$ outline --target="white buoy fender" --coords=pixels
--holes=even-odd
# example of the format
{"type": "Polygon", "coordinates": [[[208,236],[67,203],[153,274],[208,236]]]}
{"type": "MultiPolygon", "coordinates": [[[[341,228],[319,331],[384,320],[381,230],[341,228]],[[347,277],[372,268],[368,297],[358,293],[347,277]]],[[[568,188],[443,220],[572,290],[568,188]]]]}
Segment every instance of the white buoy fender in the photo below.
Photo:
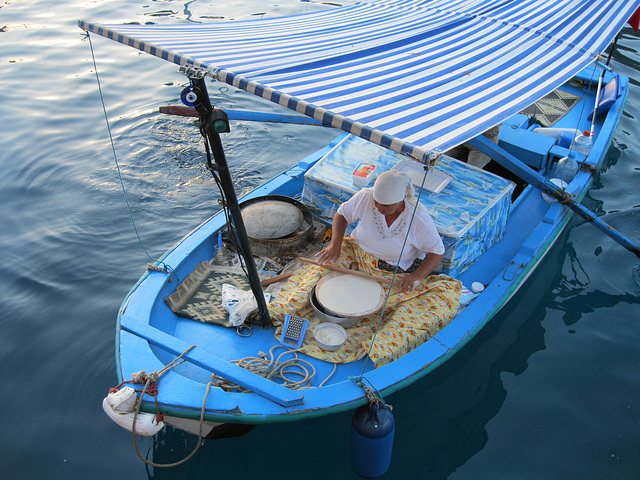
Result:
{"type": "MultiPolygon", "coordinates": [[[[129,387],[125,387],[116,392],[111,392],[103,401],[102,405],[104,410],[111,419],[117,424],[131,432],[133,429],[133,423],[135,415],[135,406],[137,398],[135,390],[129,387]]],[[[140,412],[137,415],[135,425],[136,434],[144,436],[152,436],[158,433],[164,426],[164,422],[157,422],[155,414],[140,412]]]]}

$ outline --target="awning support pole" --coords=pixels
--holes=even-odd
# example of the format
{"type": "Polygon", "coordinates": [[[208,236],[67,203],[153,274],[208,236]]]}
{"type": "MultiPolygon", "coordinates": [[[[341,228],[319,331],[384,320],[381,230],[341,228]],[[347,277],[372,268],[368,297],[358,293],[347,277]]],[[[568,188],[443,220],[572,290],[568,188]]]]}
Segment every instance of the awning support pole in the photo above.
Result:
{"type": "Polygon", "coordinates": [[[471,145],[490,157],[504,167],[523,180],[566,205],[584,219],[640,258],[640,247],[632,241],[621,234],[603,221],[592,212],[577,202],[564,190],[556,186],[540,174],[500,147],[482,135],[467,141],[471,145]]]}
{"type": "Polygon", "coordinates": [[[226,202],[225,208],[229,211],[228,224],[229,232],[233,235],[238,249],[238,253],[242,258],[246,267],[251,288],[257,302],[261,322],[264,327],[268,327],[272,325],[257,271],[249,243],[248,237],[229,170],[220,136],[218,131],[228,131],[228,118],[222,110],[214,110],[210,102],[204,78],[190,78],[192,87],[197,96],[197,100],[194,106],[200,114],[200,125],[201,131],[213,154],[215,165],[211,163],[210,158],[207,159],[207,166],[214,176],[217,172],[226,202]],[[220,128],[226,121],[226,129],[220,128]]]}

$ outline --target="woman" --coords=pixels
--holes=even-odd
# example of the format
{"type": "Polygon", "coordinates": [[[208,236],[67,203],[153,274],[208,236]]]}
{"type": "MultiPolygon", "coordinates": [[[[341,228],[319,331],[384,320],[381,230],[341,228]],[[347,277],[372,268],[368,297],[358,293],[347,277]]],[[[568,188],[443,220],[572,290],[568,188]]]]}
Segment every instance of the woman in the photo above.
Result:
{"type": "Polygon", "coordinates": [[[378,259],[378,268],[394,271],[397,264],[399,273],[409,272],[400,278],[398,288],[407,291],[413,290],[439,265],[445,251],[444,246],[433,221],[427,212],[422,208],[417,208],[411,203],[414,193],[413,186],[408,175],[394,170],[382,173],[377,179],[373,188],[366,188],[361,190],[349,200],[341,205],[333,218],[332,231],[332,239],[328,247],[318,253],[319,264],[326,265],[335,262],[341,255],[343,240],[348,224],[359,221],[351,236],[361,248],[378,259]]]}
{"type": "MultiPolygon", "coordinates": [[[[345,269],[356,263],[359,270],[378,277],[393,278],[395,269],[406,273],[396,278],[393,286],[383,285],[387,295],[382,311],[365,317],[354,326],[349,328],[347,341],[337,352],[326,352],[316,345],[311,336],[304,342],[301,351],[311,356],[335,363],[347,363],[360,359],[367,354],[377,367],[388,363],[412,350],[436,334],[453,318],[459,305],[461,282],[447,276],[429,275],[443,257],[444,248],[431,217],[421,208],[416,209],[409,200],[414,194],[408,175],[395,171],[380,174],[372,188],[363,189],[339,207],[333,221],[333,235],[330,244],[318,254],[319,264],[333,263],[345,269]],[[346,226],[354,221],[359,221],[350,238],[345,238],[346,226]]],[[[296,315],[309,319],[311,331],[321,320],[315,317],[308,295],[323,276],[331,271],[324,265],[305,264],[295,272],[269,305],[271,319],[278,327],[275,334],[278,339],[285,314],[296,315]]]]}

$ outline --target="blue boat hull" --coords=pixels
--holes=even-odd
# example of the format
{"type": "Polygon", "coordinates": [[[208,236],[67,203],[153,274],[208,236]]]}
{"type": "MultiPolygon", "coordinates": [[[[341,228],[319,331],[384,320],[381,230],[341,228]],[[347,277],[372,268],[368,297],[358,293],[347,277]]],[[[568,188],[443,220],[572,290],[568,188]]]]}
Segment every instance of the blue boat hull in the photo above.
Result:
{"type": "MultiPolygon", "coordinates": [[[[434,337],[412,351],[386,365],[376,368],[365,360],[339,366],[325,386],[301,390],[290,390],[234,365],[231,361],[265,351],[277,343],[272,330],[255,327],[251,336],[242,338],[232,329],[205,324],[177,316],[168,307],[164,300],[175,291],[178,282],[165,273],[152,271],[146,273],[127,296],[119,312],[116,341],[118,374],[121,381],[130,380],[132,373],[140,371],[159,371],[195,344],[183,358],[187,361],[161,376],[157,397],[159,408],[168,418],[193,420],[197,426],[205,396],[204,416],[205,422],[259,424],[301,420],[350,410],[367,402],[363,390],[351,378],[364,372],[365,381],[385,397],[425,376],[456,354],[501,309],[524,283],[559,237],[573,215],[572,210],[557,202],[549,204],[532,185],[528,185],[512,205],[503,239],[489,249],[468,268],[455,276],[466,286],[478,281],[486,286],[483,292],[434,337]],[[249,386],[253,393],[228,392],[208,384],[212,373],[249,386]]],[[[218,213],[190,233],[164,255],[161,261],[173,268],[176,277],[182,280],[202,262],[211,259],[215,254],[217,233],[226,226],[224,215],[218,213]]],[[[585,162],[590,168],[583,168],[566,189],[578,203],[586,195],[605,156],[622,113],[627,90],[628,79],[620,77],[621,93],[607,113],[596,121],[596,135],[592,150],[585,162]]],[[[331,144],[253,191],[242,200],[273,194],[299,198],[304,185],[304,174],[342,139],[338,138],[331,144]]],[[[589,130],[591,123],[585,118],[580,118],[581,102],[556,125],[589,130]]],[[[317,370],[316,385],[331,373],[333,364],[309,358],[317,370]]],[[[143,411],[156,412],[153,398],[146,396],[142,407],[143,411]]],[[[593,92],[582,91],[588,106],[593,104],[593,92]]],[[[176,421],[175,425],[190,431],[195,431],[176,421]]]]}

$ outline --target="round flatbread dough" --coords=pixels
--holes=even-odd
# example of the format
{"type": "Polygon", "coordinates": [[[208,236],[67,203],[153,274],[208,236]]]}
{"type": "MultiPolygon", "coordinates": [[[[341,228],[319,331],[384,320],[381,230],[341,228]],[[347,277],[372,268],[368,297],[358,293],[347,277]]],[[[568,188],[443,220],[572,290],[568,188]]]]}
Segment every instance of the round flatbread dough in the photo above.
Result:
{"type": "Polygon", "coordinates": [[[380,283],[372,279],[363,278],[347,274],[340,274],[322,279],[318,284],[316,294],[318,302],[329,312],[335,315],[344,316],[363,316],[373,313],[381,308],[383,299],[384,290],[380,283]]]}

